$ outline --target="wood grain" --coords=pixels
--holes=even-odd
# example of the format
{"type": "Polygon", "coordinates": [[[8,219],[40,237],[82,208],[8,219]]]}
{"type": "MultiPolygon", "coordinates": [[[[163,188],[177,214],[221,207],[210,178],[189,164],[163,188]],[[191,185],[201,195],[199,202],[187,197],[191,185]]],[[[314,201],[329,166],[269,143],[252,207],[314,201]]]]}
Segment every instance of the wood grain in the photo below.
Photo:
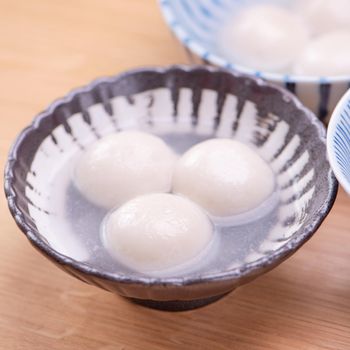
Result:
{"type": "MultiPolygon", "coordinates": [[[[316,235],[294,256],[270,273],[243,287],[217,303],[195,311],[175,314],[150,310],[132,304],[121,298],[81,283],[57,269],[34,250],[17,228],[9,213],[3,195],[0,201],[0,257],[0,349],[64,350],[68,349],[101,350],[124,349],[287,349],[350,349],[350,199],[341,191],[333,211],[316,235]]],[[[73,87],[85,84],[97,76],[110,75],[131,67],[160,64],[182,63],[186,60],[183,50],[175,44],[161,17],[155,1],[147,0],[27,0],[0,0],[0,161],[3,165],[11,142],[20,129],[29,123],[33,116],[55,98],[64,94],[73,87]]]]}

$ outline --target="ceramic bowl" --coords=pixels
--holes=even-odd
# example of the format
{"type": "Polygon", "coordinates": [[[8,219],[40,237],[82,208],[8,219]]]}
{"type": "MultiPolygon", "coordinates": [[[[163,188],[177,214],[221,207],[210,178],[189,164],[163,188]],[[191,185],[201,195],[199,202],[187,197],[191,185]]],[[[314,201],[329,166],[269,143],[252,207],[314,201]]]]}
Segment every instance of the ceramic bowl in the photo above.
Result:
{"type": "MultiPolygon", "coordinates": [[[[20,228],[32,244],[44,255],[65,271],[83,281],[132,299],[147,306],[170,310],[181,310],[202,306],[217,299],[241,285],[272,269],[300,248],[315,232],[331,209],[336,196],[337,184],[326,158],[325,130],[321,122],[291,94],[262,80],[211,67],[196,67],[174,66],[167,68],[148,68],[130,71],[114,77],[100,79],[82,88],[75,90],[53,103],[42,113],[18,136],[10,153],[5,174],[5,191],[11,213],[20,228]],[[220,137],[237,139],[250,145],[268,162],[275,173],[279,191],[279,201],[273,221],[264,234],[264,239],[253,246],[241,261],[228,261],[220,268],[209,268],[203,271],[168,277],[152,277],[129,272],[113,267],[112,271],[90,258],[84,247],[91,240],[99,239],[98,231],[99,223],[91,222],[89,207],[76,212],[74,208],[66,209],[68,192],[74,190],[64,183],[63,169],[65,164],[82,152],[85,147],[104,135],[122,130],[135,128],[176,138],[191,135],[192,139],[220,137]],[[73,231],[83,225],[83,233],[81,237],[73,231]],[[92,229],[92,238],[85,237],[88,233],[92,229]]],[[[243,234],[242,239],[246,238],[239,225],[234,234],[243,234]]],[[[227,253],[230,260],[231,249],[227,253]]]]}
{"type": "Polygon", "coordinates": [[[339,182],[348,194],[350,194],[350,120],[350,89],[347,92],[339,102],[333,113],[329,123],[327,134],[327,150],[330,164],[339,182]]]}
{"type": "MultiPolygon", "coordinates": [[[[251,69],[226,60],[221,54],[217,46],[217,32],[232,14],[240,10],[241,6],[245,6],[250,5],[255,2],[260,2],[260,0],[243,1],[239,0],[222,0],[218,1],[198,0],[194,1],[190,0],[159,0],[160,7],[163,15],[169,27],[183,46],[189,62],[193,64],[210,64],[243,73],[263,78],[287,89],[298,96],[301,102],[314,112],[323,122],[327,123],[331,113],[341,97],[349,87],[350,79],[350,72],[347,76],[323,77],[298,76],[272,73],[251,69]]],[[[280,2],[286,4],[292,3],[294,0],[276,0],[273,2],[280,2]]]]}

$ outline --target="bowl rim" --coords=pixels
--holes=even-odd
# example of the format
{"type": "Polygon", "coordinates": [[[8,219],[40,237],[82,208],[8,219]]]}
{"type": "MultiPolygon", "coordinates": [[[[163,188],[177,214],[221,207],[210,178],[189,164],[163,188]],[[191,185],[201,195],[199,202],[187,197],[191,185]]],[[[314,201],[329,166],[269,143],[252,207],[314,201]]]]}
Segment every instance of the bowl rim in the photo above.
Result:
{"type": "Polygon", "coordinates": [[[158,0],[159,6],[164,19],[170,29],[181,43],[188,49],[194,53],[206,62],[213,64],[220,67],[236,71],[245,74],[252,75],[259,78],[263,78],[278,83],[308,83],[313,84],[345,83],[350,82],[350,75],[348,74],[331,76],[319,76],[299,75],[291,74],[275,73],[253,69],[230,61],[219,55],[207,49],[202,43],[202,42],[192,37],[185,27],[178,21],[177,17],[170,4],[173,0],[158,0]]]}
{"type": "Polygon", "coordinates": [[[109,77],[98,78],[87,85],[72,90],[64,96],[55,100],[42,112],[35,117],[31,124],[22,130],[15,140],[10,150],[6,164],[4,178],[4,187],[9,209],[17,225],[31,243],[49,258],[59,264],[88,275],[119,283],[155,286],[181,286],[241,279],[242,277],[256,275],[263,267],[267,270],[276,266],[302,246],[315,233],[330,211],[336,198],[338,187],[337,181],[330,166],[327,177],[328,193],[327,198],[319,209],[318,215],[308,225],[304,227],[301,233],[276,250],[254,261],[226,271],[217,273],[209,273],[202,276],[172,277],[130,276],[122,274],[105,272],[71,258],[54,250],[41,235],[36,228],[32,228],[26,221],[25,215],[17,204],[16,195],[14,188],[14,179],[13,166],[17,161],[19,148],[23,141],[36,130],[43,119],[51,118],[53,112],[57,107],[70,101],[76,96],[85,92],[91,92],[98,84],[114,82],[126,77],[141,73],[154,72],[161,74],[166,74],[172,71],[177,70],[188,73],[200,70],[210,73],[225,73],[238,78],[244,78],[259,86],[272,88],[284,98],[289,100],[304,116],[315,129],[315,135],[322,143],[326,144],[326,134],[324,126],[314,114],[308,109],[291,93],[280,87],[261,79],[225,69],[207,66],[172,65],[163,67],[157,66],[137,68],[109,77]]]}
{"type": "Polygon", "coordinates": [[[340,119],[342,118],[341,114],[344,109],[344,106],[348,103],[350,103],[350,88],[342,97],[337,104],[332,114],[328,125],[327,134],[327,151],[329,162],[334,173],[337,179],[346,192],[350,195],[350,182],[346,178],[342,172],[340,168],[338,160],[337,160],[333,142],[336,131],[336,129],[339,124],[340,119]]]}

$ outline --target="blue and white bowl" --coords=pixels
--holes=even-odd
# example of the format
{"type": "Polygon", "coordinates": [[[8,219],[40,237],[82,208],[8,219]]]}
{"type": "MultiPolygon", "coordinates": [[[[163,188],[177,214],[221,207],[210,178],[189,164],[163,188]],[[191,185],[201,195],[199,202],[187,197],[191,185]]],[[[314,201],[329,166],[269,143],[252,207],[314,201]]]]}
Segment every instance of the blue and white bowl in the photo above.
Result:
{"type": "Polygon", "coordinates": [[[329,160],[332,168],[339,182],[348,194],[350,194],[350,91],[349,89],[338,104],[331,117],[327,134],[327,148],[329,160]]]}
{"type": "MultiPolygon", "coordinates": [[[[297,95],[300,100],[320,118],[323,122],[327,123],[334,108],[341,97],[350,86],[350,74],[343,76],[325,76],[319,77],[287,75],[254,70],[231,62],[222,57],[217,45],[217,33],[230,15],[238,11],[243,6],[250,5],[254,2],[262,2],[259,0],[159,0],[161,9],[167,23],[171,30],[181,42],[185,50],[189,63],[198,64],[210,64],[263,78],[286,88],[297,95]]],[[[266,1],[283,3],[287,5],[294,0],[268,0],[266,1]]]]}

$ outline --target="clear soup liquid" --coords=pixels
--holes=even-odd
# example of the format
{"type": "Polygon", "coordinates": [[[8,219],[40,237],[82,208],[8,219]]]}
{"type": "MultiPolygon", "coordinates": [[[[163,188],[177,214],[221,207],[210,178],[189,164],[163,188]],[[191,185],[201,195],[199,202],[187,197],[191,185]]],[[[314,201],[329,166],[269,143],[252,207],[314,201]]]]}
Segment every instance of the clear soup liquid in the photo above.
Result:
{"type": "MultiPolygon", "coordinates": [[[[80,155],[74,155],[61,169],[56,175],[52,192],[50,196],[50,212],[52,212],[50,225],[57,240],[61,240],[62,247],[69,245],[69,255],[74,259],[105,272],[138,276],[144,275],[121,264],[113,257],[103,245],[101,231],[101,224],[108,211],[98,207],[89,202],[78,192],[71,180],[76,159],[80,155]]],[[[248,256],[258,250],[277,221],[277,215],[279,207],[279,198],[277,189],[265,203],[252,211],[241,215],[223,220],[212,219],[215,229],[213,241],[205,252],[184,265],[174,269],[154,274],[168,277],[198,275],[224,271],[234,267],[242,265],[248,256]]],[[[192,146],[207,139],[191,133],[185,134],[172,134],[158,135],[180,155],[192,146]]]]}

